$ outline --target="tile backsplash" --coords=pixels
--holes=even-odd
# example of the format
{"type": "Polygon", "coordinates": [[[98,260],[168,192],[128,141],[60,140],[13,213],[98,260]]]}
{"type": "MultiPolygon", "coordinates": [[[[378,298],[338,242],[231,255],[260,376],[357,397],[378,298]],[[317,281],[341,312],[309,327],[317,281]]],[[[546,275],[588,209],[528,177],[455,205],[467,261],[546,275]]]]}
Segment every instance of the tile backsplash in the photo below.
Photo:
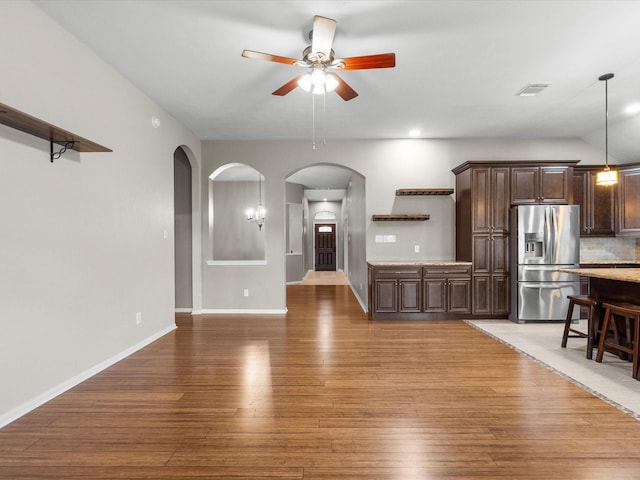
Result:
{"type": "Polygon", "coordinates": [[[580,238],[580,259],[581,263],[604,261],[633,261],[640,260],[640,239],[632,238],[616,237],[618,238],[580,238]]]}

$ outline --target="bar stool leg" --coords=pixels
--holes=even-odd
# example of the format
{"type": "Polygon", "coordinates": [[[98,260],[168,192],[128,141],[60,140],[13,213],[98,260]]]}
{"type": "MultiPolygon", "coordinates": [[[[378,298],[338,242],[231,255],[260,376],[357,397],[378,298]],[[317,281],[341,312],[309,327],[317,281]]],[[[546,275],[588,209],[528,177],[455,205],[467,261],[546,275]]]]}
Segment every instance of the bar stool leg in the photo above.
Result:
{"type": "Polygon", "coordinates": [[[596,314],[596,309],[594,305],[590,305],[589,309],[587,325],[587,345],[586,358],[590,360],[592,359],[592,355],[594,344],[596,337],[596,328],[595,324],[596,314]]]}
{"type": "Polygon", "coordinates": [[[596,362],[601,362],[603,357],[604,351],[604,345],[608,330],[611,316],[611,311],[607,307],[600,331],[600,338],[598,344],[598,349],[596,357],[596,362]]]}
{"type": "Polygon", "coordinates": [[[633,326],[634,330],[633,335],[634,342],[633,347],[633,362],[632,377],[638,381],[640,375],[639,368],[640,363],[638,358],[640,355],[640,316],[635,316],[633,326]]]}
{"type": "Polygon", "coordinates": [[[562,348],[566,348],[569,332],[573,314],[573,310],[575,303],[570,299],[569,305],[567,311],[567,315],[565,320],[564,331],[562,340],[561,345],[562,348]]]}

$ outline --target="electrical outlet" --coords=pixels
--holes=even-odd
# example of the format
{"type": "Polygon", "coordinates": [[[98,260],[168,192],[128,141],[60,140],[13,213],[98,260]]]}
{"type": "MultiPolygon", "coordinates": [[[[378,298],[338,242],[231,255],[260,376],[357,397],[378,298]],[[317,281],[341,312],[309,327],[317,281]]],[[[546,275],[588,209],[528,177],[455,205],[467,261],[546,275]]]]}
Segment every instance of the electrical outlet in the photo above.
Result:
{"type": "Polygon", "coordinates": [[[420,245],[414,245],[414,251],[415,253],[419,253],[420,251],[420,245]]]}
{"type": "Polygon", "coordinates": [[[249,291],[248,289],[244,289],[244,297],[248,297],[249,295],[249,291]]]}
{"type": "Polygon", "coordinates": [[[142,314],[141,312],[137,312],[136,315],[136,324],[138,325],[142,323],[142,314]]]}

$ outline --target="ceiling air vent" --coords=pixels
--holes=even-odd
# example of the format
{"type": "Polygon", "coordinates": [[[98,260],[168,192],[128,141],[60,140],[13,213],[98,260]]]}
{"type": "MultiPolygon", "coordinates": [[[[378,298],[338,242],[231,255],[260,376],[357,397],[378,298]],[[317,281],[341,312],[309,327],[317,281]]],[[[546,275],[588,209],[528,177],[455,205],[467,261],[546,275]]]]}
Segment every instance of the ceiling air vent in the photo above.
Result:
{"type": "Polygon", "coordinates": [[[520,96],[534,96],[538,94],[548,87],[551,84],[543,83],[537,83],[533,84],[528,84],[515,95],[520,96]]]}

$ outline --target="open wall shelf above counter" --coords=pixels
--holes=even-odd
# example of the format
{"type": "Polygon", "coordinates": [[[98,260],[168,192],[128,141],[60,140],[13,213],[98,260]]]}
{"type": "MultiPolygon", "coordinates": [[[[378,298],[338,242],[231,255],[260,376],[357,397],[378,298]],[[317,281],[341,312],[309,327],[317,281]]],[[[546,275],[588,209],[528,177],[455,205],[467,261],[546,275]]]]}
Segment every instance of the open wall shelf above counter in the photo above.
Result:
{"type": "Polygon", "coordinates": [[[28,134],[50,141],[50,159],[52,163],[54,159],[59,158],[66,150],[71,149],[80,152],[112,152],[112,150],[80,136],[20,111],[13,108],[7,105],[0,103],[0,123],[28,134]],[[54,144],[60,145],[60,149],[54,152],[54,144]]]}
{"type": "Polygon", "coordinates": [[[372,221],[424,221],[429,220],[430,216],[425,214],[378,214],[376,215],[372,215],[372,221]]]}
{"type": "Polygon", "coordinates": [[[396,189],[396,196],[431,196],[444,195],[442,196],[450,195],[454,193],[454,189],[450,188],[427,188],[423,189],[396,189]]]}

